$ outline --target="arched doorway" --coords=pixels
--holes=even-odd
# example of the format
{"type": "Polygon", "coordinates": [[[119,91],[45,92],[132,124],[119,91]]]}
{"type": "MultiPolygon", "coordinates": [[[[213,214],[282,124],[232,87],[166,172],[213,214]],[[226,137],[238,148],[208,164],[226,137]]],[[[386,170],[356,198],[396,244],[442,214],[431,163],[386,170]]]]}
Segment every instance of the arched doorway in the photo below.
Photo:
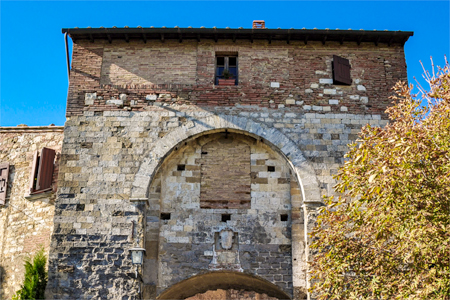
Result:
{"type": "Polygon", "coordinates": [[[188,300],[278,300],[278,298],[268,296],[267,294],[254,292],[255,291],[250,291],[230,289],[226,290],[220,289],[215,290],[210,290],[204,293],[199,293],[193,296],[185,299],[188,300]]]}
{"type": "MultiPolygon", "coordinates": [[[[293,148],[292,143],[280,149],[264,138],[242,130],[223,128],[203,131],[178,142],[170,149],[173,138],[168,138],[167,143],[158,143],[154,152],[142,164],[140,174],[151,177],[151,183],[145,192],[150,204],[147,212],[146,241],[147,255],[144,270],[144,281],[155,297],[176,283],[206,271],[232,271],[245,272],[260,276],[286,290],[288,295],[297,294],[296,289],[306,290],[306,269],[303,203],[303,195],[314,196],[317,191],[315,176],[302,157],[300,150],[293,148]],[[239,177],[239,170],[226,170],[224,176],[216,170],[242,163],[250,172],[248,181],[239,177]],[[214,175],[210,176],[211,162],[219,162],[214,175]],[[237,156],[233,162],[227,155],[234,151],[237,156]],[[228,195],[223,196],[207,190],[206,187],[228,195]],[[261,256],[269,257],[269,261],[256,261],[261,256]],[[226,159],[209,159],[212,154],[226,159]],[[226,183],[221,191],[218,181],[226,183]],[[221,243],[228,239],[227,246],[221,243]],[[299,177],[302,173],[309,176],[299,177]]],[[[238,287],[229,289],[239,291],[238,287]]]]}
{"type": "Polygon", "coordinates": [[[223,291],[215,294],[221,296],[231,290],[236,294],[246,294],[250,298],[256,293],[263,295],[268,295],[262,298],[265,299],[291,299],[291,297],[277,286],[259,277],[247,274],[235,272],[214,272],[210,273],[194,276],[172,286],[163,292],[161,294],[157,299],[184,299],[188,298],[211,291],[221,290],[223,291]],[[245,293],[241,291],[246,291],[251,293],[245,293]]]}

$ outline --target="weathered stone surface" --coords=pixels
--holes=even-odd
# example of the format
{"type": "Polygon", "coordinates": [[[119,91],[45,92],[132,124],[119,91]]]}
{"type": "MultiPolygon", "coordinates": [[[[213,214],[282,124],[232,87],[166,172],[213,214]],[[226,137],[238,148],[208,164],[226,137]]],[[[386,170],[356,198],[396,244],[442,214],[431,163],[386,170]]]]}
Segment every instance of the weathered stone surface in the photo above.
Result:
{"type": "Polygon", "coordinates": [[[146,100],[153,101],[154,101],[158,98],[157,95],[146,95],[146,100]]]}
{"type": "Polygon", "coordinates": [[[286,99],[286,103],[287,105],[291,105],[296,104],[296,103],[295,99],[291,98],[287,98],[289,99],[286,99]]]}
{"type": "Polygon", "coordinates": [[[333,84],[333,79],[327,78],[321,78],[320,80],[319,78],[319,83],[322,84],[333,84]]]}
{"type": "MultiPolygon", "coordinates": [[[[63,136],[62,127],[50,126],[41,127],[0,127],[0,162],[9,162],[9,178],[6,190],[6,202],[4,206],[0,206],[0,278],[1,287],[0,292],[0,299],[9,299],[20,287],[23,282],[24,266],[24,258],[37,250],[42,246],[48,255],[50,244],[50,236],[53,230],[54,204],[58,175],[60,167],[60,155],[63,136]],[[56,150],[57,154],[51,191],[37,195],[32,199],[25,198],[29,193],[31,165],[35,151],[39,151],[44,147],[56,150]]],[[[62,157],[61,161],[65,161],[68,157],[62,157]]]]}
{"type": "Polygon", "coordinates": [[[361,97],[360,100],[363,104],[367,104],[368,102],[368,97],[361,97]]]}
{"type": "Polygon", "coordinates": [[[339,100],[334,99],[330,99],[329,102],[330,105],[338,105],[339,104],[339,100]]]}
{"type": "Polygon", "coordinates": [[[85,96],[85,105],[92,105],[94,104],[94,100],[98,99],[97,98],[97,94],[95,93],[86,93],[85,96]]]}
{"type": "MultiPolygon", "coordinates": [[[[170,116],[164,108],[155,107],[150,111],[130,114],[126,112],[106,112],[101,116],[72,117],[66,124],[66,142],[63,149],[63,157],[71,158],[62,166],[65,176],[60,185],[66,192],[75,194],[74,199],[58,199],[57,214],[67,216],[55,218],[54,253],[59,253],[60,259],[51,263],[50,270],[66,265],[81,263],[75,248],[66,252],[65,243],[68,232],[72,231],[79,237],[71,242],[87,243],[92,251],[97,248],[95,240],[100,236],[104,247],[99,253],[106,259],[118,262],[103,268],[93,267],[96,255],[84,254],[83,262],[95,275],[106,271],[113,278],[133,268],[127,252],[123,250],[131,247],[136,240],[132,235],[133,220],[138,224],[139,213],[127,200],[131,194],[133,198],[149,198],[149,205],[146,213],[145,238],[148,256],[144,270],[147,285],[154,285],[157,293],[190,276],[209,269],[212,259],[215,233],[228,226],[238,233],[240,268],[276,284],[274,270],[285,276],[299,275],[282,283],[283,290],[291,294],[293,290],[287,286],[306,286],[305,259],[301,250],[291,254],[279,250],[282,245],[304,245],[303,225],[291,229],[291,218],[286,222],[281,221],[281,214],[286,214],[302,224],[304,219],[302,210],[303,198],[297,179],[302,181],[304,195],[308,201],[320,201],[320,194],[333,194],[332,187],[335,183],[333,176],[341,163],[348,143],[355,138],[360,127],[369,121],[381,124],[383,120],[378,114],[367,118],[362,115],[313,113],[305,114],[290,111],[233,108],[226,114],[195,110],[188,106],[176,106],[177,114],[170,116]],[[250,205],[240,208],[200,207],[201,191],[205,191],[210,200],[223,200],[213,197],[214,192],[227,201],[241,199],[232,195],[240,189],[229,185],[225,181],[228,167],[243,164],[251,167],[240,176],[247,176],[251,187],[241,191],[250,196],[250,205]],[[84,128],[85,142],[78,143],[78,130],[82,124],[92,124],[84,128]],[[202,157],[213,155],[212,168],[206,169],[202,157]],[[219,185],[215,187],[206,181],[202,181],[203,176],[212,176],[219,185]],[[287,156],[296,169],[292,169],[277,152],[287,156]],[[160,220],[160,213],[170,213],[170,220],[160,220]],[[249,146],[250,151],[238,150],[241,143],[249,146]],[[222,214],[230,214],[230,220],[222,222],[222,214]],[[236,162],[226,161],[233,157],[232,151],[236,151],[236,162]],[[111,155],[120,155],[120,161],[113,160],[111,155]],[[221,131],[215,134],[208,134],[211,129],[221,131]],[[279,247],[266,251],[267,245],[279,247]],[[136,188],[142,196],[131,193],[136,188]],[[260,260],[267,253],[270,260],[260,260]],[[174,122],[182,125],[177,127],[169,126],[174,122]],[[300,158],[292,155],[296,153],[304,153],[300,158]],[[275,122],[259,121],[272,118],[275,122]],[[91,142],[92,148],[82,147],[91,142]],[[258,134],[245,138],[251,132],[258,134]],[[308,159],[310,166],[302,164],[308,159]],[[99,147],[106,142],[109,147],[99,147]],[[82,148],[84,152],[74,151],[82,148]],[[289,259],[294,255],[296,260],[289,259]]],[[[97,295],[96,289],[88,290],[92,283],[102,284],[102,276],[97,279],[82,281],[87,290],[76,290],[81,294],[97,295]]],[[[52,281],[59,282],[59,273],[51,273],[52,281]]],[[[133,280],[121,278],[132,286],[133,280]]],[[[60,293],[55,285],[55,294],[60,293]]],[[[112,289],[102,293],[113,293],[112,289]]]]}
{"type": "Polygon", "coordinates": [[[357,90],[360,91],[366,91],[366,87],[362,85],[357,85],[357,90]]]}
{"type": "Polygon", "coordinates": [[[122,99],[109,99],[111,100],[106,100],[106,104],[113,104],[119,106],[123,106],[124,103],[122,99]]]}

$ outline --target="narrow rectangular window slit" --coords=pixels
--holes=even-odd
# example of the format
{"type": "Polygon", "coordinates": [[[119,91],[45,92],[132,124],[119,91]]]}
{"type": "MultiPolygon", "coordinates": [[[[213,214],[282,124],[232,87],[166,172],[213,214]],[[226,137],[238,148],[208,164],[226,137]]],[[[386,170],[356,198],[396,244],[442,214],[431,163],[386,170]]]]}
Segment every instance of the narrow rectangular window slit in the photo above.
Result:
{"type": "Polygon", "coordinates": [[[267,168],[268,172],[275,172],[275,166],[268,166],[267,168]]]}
{"type": "Polygon", "coordinates": [[[231,214],[222,214],[221,216],[221,220],[222,222],[226,222],[231,220],[231,214]]]}
{"type": "Polygon", "coordinates": [[[177,171],[184,171],[185,169],[185,165],[183,164],[181,164],[177,166],[177,171]]]}
{"type": "Polygon", "coordinates": [[[162,220],[170,220],[171,216],[171,213],[161,213],[160,218],[162,220]]]}
{"type": "Polygon", "coordinates": [[[288,214],[280,214],[280,219],[283,223],[284,222],[288,221],[288,214]]]}

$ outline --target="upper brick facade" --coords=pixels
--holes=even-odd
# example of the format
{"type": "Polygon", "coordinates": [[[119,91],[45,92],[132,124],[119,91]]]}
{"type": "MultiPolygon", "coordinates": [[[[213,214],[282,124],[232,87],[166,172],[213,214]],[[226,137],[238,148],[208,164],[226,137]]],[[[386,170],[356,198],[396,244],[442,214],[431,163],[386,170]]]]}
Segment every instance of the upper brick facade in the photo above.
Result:
{"type": "Polygon", "coordinates": [[[286,107],[297,112],[316,112],[371,114],[383,114],[389,103],[390,88],[399,80],[407,80],[403,43],[383,43],[363,42],[313,41],[284,41],[250,40],[240,39],[233,41],[229,39],[209,40],[149,40],[115,40],[98,39],[93,42],[86,39],[77,39],[74,44],[67,112],[67,116],[80,115],[85,111],[126,110],[137,111],[147,110],[149,106],[166,104],[195,105],[203,107],[253,105],[270,108],[286,107]],[[216,54],[231,53],[238,56],[238,86],[214,86],[216,54]],[[352,86],[333,85],[332,62],[333,54],[348,59],[351,66],[352,86]],[[97,94],[86,99],[86,93],[97,94]]]}

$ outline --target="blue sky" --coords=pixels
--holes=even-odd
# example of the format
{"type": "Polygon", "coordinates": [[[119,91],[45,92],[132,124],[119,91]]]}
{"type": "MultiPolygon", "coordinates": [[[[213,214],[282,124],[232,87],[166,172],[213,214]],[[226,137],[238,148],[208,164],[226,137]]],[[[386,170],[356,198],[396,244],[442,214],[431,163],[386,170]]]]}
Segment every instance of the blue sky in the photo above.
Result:
{"type": "Polygon", "coordinates": [[[405,46],[409,82],[416,84],[413,77],[422,78],[422,69],[419,60],[423,62],[426,67],[430,68],[430,55],[434,60],[436,65],[444,65],[444,55],[449,55],[450,17],[449,1],[270,1],[166,1],[162,2],[150,1],[46,1],[10,1],[0,0],[1,24],[0,37],[0,126],[14,126],[22,123],[32,126],[55,124],[63,125],[65,121],[65,110],[68,84],[63,34],[60,28],[85,27],[139,26],[194,27],[239,27],[250,28],[253,20],[265,20],[267,28],[313,28],[383,30],[393,30],[414,31],[414,36],[409,39],[405,46]]]}

